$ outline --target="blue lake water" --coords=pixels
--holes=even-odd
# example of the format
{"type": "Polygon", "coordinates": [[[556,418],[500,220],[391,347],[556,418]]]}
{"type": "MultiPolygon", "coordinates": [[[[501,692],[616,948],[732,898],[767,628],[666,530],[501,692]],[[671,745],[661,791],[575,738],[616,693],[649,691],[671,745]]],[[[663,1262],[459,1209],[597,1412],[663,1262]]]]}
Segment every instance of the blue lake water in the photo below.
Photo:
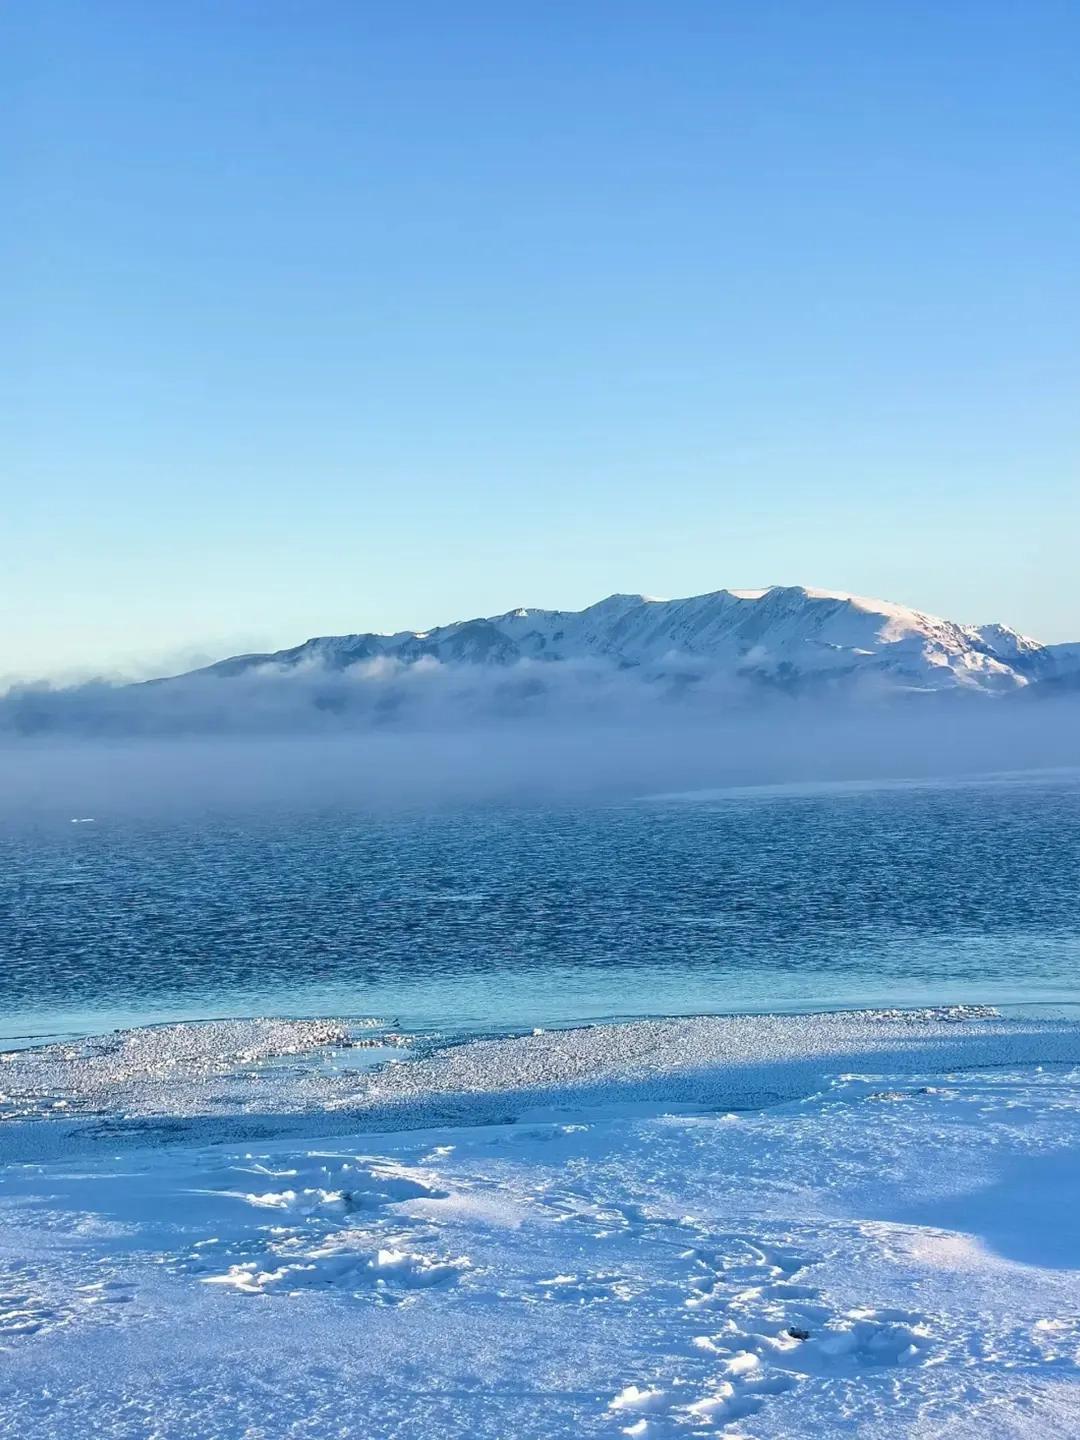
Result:
{"type": "Polygon", "coordinates": [[[1046,1007],[1080,1002],[1080,785],[1072,774],[962,783],[762,790],[602,805],[479,808],[390,815],[261,811],[241,818],[175,818],[157,823],[100,815],[91,823],[9,827],[0,837],[4,942],[0,967],[0,1035],[10,1040],[170,1019],[248,1014],[380,1016],[411,1030],[452,1033],[558,1024],[603,1017],[968,1001],[1046,1007]]]}

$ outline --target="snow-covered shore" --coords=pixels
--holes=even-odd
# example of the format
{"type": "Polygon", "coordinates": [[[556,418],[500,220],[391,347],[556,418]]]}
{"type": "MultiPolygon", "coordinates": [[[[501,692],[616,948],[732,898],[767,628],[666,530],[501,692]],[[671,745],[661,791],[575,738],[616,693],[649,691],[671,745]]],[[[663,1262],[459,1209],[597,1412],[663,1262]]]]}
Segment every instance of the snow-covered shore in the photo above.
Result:
{"type": "Polygon", "coordinates": [[[494,1437],[659,1436],[1073,1437],[1080,1432],[1080,1026],[1007,1020],[970,1011],[654,1021],[486,1041],[416,1055],[375,1028],[351,1034],[380,1046],[344,1047],[345,1030],[329,1022],[242,1022],[165,1028],[11,1055],[0,1064],[0,1275],[0,1436],[44,1437],[494,1437]]]}

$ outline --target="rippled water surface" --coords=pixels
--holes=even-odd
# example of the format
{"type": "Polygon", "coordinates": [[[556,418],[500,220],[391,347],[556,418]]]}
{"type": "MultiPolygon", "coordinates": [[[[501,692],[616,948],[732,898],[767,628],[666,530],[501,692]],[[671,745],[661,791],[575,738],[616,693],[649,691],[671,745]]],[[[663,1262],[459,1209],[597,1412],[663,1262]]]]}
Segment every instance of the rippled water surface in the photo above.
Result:
{"type": "Polygon", "coordinates": [[[981,783],[756,792],[576,808],[491,808],[408,816],[257,814],[243,820],[191,819],[158,824],[107,818],[6,831],[0,838],[4,939],[0,975],[0,1033],[12,1038],[172,1018],[255,1013],[381,1015],[417,1030],[503,1029],[610,1016],[966,1000],[1036,1005],[1080,1000],[1080,784],[1059,777],[981,783]]]}

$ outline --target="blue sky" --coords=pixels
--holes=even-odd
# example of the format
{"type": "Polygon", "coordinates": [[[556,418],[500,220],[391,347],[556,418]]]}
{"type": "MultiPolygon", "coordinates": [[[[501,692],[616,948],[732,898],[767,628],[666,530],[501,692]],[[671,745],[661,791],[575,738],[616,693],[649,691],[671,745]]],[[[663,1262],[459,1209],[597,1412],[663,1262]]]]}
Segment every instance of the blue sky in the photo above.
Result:
{"type": "Polygon", "coordinates": [[[614,590],[683,595],[720,587],[802,582],[887,596],[964,620],[1003,619],[1048,640],[1079,638],[1080,12],[1073,3],[853,4],[443,0],[187,0],[179,6],[120,0],[11,0],[0,18],[1,82],[14,101],[4,143],[3,525],[0,529],[0,601],[7,615],[0,675],[167,664],[329,632],[410,627],[527,604],[580,606],[614,590]]]}

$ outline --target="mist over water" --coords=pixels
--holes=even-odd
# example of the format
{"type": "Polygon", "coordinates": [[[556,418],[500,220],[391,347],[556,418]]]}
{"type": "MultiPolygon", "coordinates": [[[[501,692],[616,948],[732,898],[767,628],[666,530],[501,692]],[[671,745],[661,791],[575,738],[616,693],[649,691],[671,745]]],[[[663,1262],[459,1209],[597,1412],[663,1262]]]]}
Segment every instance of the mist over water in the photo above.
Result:
{"type": "MultiPolygon", "coordinates": [[[[458,702],[404,709],[381,717],[302,706],[299,710],[247,710],[232,682],[201,681],[228,697],[220,717],[202,709],[198,726],[187,730],[184,710],[173,715],[173,729],[100,724],[101,713],[81,708],[83,691],[49,692],[81,720],[21,734],[0,728],[0,824],[36,818],[341,806],[378,810],[465,804],[628,798],[654,792],[734,785],[962,777],[981,773],[1066,767],[1080,764],[1080,701],[1069,698],[1039,702],[929,695],[884,699],[758,695],[754,700],[665,694],[640,681],[627,681],[617,700],[591,704],[572,685],[563,696],[544,691],[510,715],[458,702]]],[[[108,693],[129,703],[159,705],[166,690],[131,686],[108,693]]]]}

